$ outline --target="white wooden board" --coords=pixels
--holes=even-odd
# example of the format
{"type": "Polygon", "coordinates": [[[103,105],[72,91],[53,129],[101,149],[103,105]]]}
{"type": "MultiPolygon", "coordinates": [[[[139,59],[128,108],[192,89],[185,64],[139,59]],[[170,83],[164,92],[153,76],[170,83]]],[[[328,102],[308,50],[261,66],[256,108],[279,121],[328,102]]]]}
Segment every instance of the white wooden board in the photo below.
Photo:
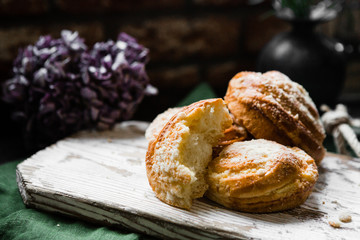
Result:
{"type": "Polygon", "coordinates": [[[125,122],[117,126],[115,130],[106,132],[83,132],[61,141],[39,152],[17,166],[17,180],[22,197],[26,205],[52,212],[56,212],[97,223],[122,227],[161,238],[176,239],[202,239],[225,238],[254,239],[360,239],[360,160],[333,154],[328,154],[319,167],[320,177],[312,194],[302,206],[285,212],[268,214],[255,214],[243,213],[226,209],[204,198],[195,201],[191,211],[183,210],[167,205],[156,198],[147,182],[144,160],[147,144],[143,134],[148,124],[144,122],[125,122]],[[352,218],[351,223],[341,223],[340,229],[329,226],[329,220],[339,222],[338,218],[341,213],[348,213],[352,218]]]}

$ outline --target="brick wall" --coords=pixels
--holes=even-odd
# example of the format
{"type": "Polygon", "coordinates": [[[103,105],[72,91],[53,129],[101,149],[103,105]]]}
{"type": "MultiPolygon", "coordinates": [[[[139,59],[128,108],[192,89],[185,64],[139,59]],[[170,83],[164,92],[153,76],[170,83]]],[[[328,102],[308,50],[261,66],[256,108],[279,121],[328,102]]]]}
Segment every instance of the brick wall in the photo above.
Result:
{"type": "Polygon", "coordinates": [[[139,0],[103,0],[99,1],[91,0],[0,0],[0,82],[10,77],[11,64],[17,53],[18,48],[35,42],[41,34],[50,34],[58,38],[61,29],[77,30],[86,41],[90,45],[97,41],[104,41],[108,39],[115,39],[119,31],[124,31],[136,37],[139,41],[150,49],[151,60],[147,68],[152,84],[159,88],[160,92],[158,96],[146,99],[141,105],[136,118],[150,120],[159,112],[177,103],[197,84],[204,81],[211,84],[219,96],[223,96],[229,79],[237,72],[243,70],[255,70],[255,63],[257,55],[262,47],[276,34],[289,29],[288,25],[274,17],[263,18],[271,9],[270,1],[266,1],[260,4],[250,5],[248,0],[159,0],[155,1],[139,0]]]}

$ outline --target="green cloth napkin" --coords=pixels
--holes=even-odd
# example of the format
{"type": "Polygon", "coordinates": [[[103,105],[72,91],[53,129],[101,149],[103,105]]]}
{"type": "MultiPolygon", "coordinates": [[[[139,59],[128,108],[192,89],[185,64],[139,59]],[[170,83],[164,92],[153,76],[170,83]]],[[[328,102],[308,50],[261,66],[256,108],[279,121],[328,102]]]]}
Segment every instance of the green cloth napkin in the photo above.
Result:
{"type": "MultiPolygon", "coordinates": [[[[41,211],[25,207],[21,198],[16,181],[16,166],[22,161],[16,161],[0,165],[0,240],[7,240],[12,239],[21,240],[42,239],[57,240],[73,240],[82,239],[87,240],[98,239],[115,240],[150,239],[150,237],[144,235],[132,233],[125,230],[118,230],[91,224],[75,219],[41,211]]],[[[216,97],[214,92],[208,84],[203,83],[198,86],[186,97],[177,106],[183,106],[199,100],[216,97]]]]}

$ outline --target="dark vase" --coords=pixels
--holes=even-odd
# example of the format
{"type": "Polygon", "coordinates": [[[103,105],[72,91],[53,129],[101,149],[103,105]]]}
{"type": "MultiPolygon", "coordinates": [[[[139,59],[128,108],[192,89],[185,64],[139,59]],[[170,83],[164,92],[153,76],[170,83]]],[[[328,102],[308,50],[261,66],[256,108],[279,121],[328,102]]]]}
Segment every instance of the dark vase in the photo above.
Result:
{"type": "Polygon", "coordinates": [[[293,20],[289,21],[292,25],[292,31],[281,33],[277,35],[262,49],[257,62],[257,71],[262,72],[273,70],[277,70],[285,74],[295,81],[302,85],[309,93],[311,97],[318,106],[324,103],[332,105],[336,102],[343,86],[346,68],[346,60],[343,45],[333,39],[314,31],[315,27],[320,21],[302,20],[293,20]]]}

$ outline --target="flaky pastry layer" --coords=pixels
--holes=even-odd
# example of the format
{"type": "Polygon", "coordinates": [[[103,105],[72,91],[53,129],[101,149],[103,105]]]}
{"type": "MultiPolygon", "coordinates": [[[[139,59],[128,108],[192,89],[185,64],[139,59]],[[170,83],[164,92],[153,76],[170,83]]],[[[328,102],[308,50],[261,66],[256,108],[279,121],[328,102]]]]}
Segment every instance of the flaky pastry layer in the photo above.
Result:
{"type": "Polygon", "coordinates": [[[300,205],[306,200],[318,178],[318,174],[317,167],[314,160],[302,150],[296,147],[287,147],[272,141],[261,139],[248,141],[236,142],[226,147],[217,158],[210,162],[208,169],[207,180],[209,187],[206,196],[212,200],[220,204],[229,208],[247,212],[255,212],[262,213],[279,211],[293,208],[300,205]]]}
{"type": "Polygon", "coordinates": [[[145,137],[149,142],[154,141],[162,129],[171,118],[178,112],[182,109],[181,107],[178,107],[174,108],[170,108],[156,116],[156,117],[150,124],[145,133],[145,137]]]}

